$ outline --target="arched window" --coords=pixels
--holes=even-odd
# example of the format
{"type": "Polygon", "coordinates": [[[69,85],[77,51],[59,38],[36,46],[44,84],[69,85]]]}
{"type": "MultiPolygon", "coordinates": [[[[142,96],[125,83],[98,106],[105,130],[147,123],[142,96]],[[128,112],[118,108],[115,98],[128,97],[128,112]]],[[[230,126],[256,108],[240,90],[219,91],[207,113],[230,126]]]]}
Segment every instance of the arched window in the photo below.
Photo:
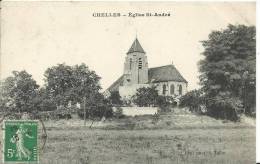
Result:
{"type": "Polygon", "coordinates": [[[163,92],[162,92],[164,96],[166,93],[166,85],[164,83],[163,88],[163,92]]]}
{"type": "Polygon", "coordinates": [[[182,95],[182,85],[179,85],[179,95],[182,95]]]}
{"type": "Polygon", "coordinates": [[[174,85],[173,83],[170,87],[170,94],[173,95],[174,95],[175,91],[174,85]]]}
{"type": "Polygon", "coordinates": [[[139,58],[138,67],[140,69],[142,69],[142,58],[139,58]]]}

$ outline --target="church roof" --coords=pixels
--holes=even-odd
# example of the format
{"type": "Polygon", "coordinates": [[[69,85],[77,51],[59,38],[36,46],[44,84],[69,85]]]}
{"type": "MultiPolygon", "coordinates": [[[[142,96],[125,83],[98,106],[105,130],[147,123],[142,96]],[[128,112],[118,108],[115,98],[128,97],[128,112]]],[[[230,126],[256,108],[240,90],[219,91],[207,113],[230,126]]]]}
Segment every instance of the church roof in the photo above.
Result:
{"type": "Polygon", "coordinates": [[[134,52],[138,52],[145,53],[145,52],[139,42],[137,38],[136,38],[132,45],[128,51],[127,54],[133,53],[134,52]]]}
{"type": "Polygon", "coordinates": [[[164,66],[151,68],[148,70],[148,77],[149,83],[163,82],[168,81],[184,82],[187,83],[187,82],[179,72],[174,65],[168,65],[164,66]]]}
{"type": "MultiPolygon", "coordinates": [[[[175,67],[174,65],[168,65],[164,66],[151,68],[149,68],[148,73],[148,83],[153,83],[171,81],[182,82],[187,83],[187,82],[175,67]]],[[[124,77],[124,75],[123,75],[118,79],[107,89],[109,92],[118,91],[119,87],[123,85],[124,77]]]]}
{"type": "Polygon", "coordinates": [[[123,85],[124,77],[124,75],[120,76],[107,90],[110,92],[118,91],[119,86],[123,85]]]}

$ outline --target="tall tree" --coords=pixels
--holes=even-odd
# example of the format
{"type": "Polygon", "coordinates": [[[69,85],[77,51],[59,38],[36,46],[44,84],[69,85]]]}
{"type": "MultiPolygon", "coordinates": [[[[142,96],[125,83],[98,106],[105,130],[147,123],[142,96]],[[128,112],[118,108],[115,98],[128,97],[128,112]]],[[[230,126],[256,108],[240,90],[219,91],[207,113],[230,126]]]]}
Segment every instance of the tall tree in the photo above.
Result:
{"type": "Polygon", "coordinates": [[[12,74],[14,75],[5,79],[1,84],[1,99],[5,101],[5,103],[4,101],[6,107],[10,107],[20,112],[29,111],[36,109],[35,98],[38,94],[38,89],[39,87],[36,82],[32,77],[32,76],[25,71],[13,71],[12,74]]]}
{"type": "Polygon", "coordinates": [[[245,107],[246,101],[244,97],[249,94],[248,92],[250,87],[251,95],[250,99],[255,99],[255,73],[256,51],[256,42],[255,38],[256,34],[255,27],[250,25],[250,27],[243,25],[229,25],[226,29],[219,31],[214,31],[209,34],[209,39],[201,42],[204,48],[204,52],[202,54],[205,58],[199,62],[200,70],[201,73],[200,78],[200,82],[207,98],[208,98],[207,105],[213,115],[217,114],[224,113],[224,115],[235,112],[243,106],[245,107]]]}
{"type": "Polygon", "coordinates": [[[57,65],[47,69],[44,75],[45,77],[45,85],[47,92],[55,101],[57,106],[62,105],[67,106],[70,101],[73,105],[74,104],[78,102],[80,103],[83,101],[83,97],[87,97],[85,98],[90,101],[90,100],[92,96],[93,95],[97,94],[101,88],[99,83],[100,77],[93,71],[89,70],[87,66],[84,64],[72,66],[70,66],[63,64],[59,64],[57,65]]]}

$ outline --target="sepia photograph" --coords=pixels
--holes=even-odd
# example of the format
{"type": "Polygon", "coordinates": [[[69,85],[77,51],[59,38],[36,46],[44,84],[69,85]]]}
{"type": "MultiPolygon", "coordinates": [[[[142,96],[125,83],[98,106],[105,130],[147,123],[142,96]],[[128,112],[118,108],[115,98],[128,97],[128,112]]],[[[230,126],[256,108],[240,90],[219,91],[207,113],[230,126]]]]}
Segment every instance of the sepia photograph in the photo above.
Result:
{"type": "Polygon", "coordinates": [[[65,1],[1,1],[0,66],[0,163],[79,164],[249,164],[256,163],[256,1],[225,2],[209,1],[175,2],[159,2],[115,1],[107,2],[65,1]]]}

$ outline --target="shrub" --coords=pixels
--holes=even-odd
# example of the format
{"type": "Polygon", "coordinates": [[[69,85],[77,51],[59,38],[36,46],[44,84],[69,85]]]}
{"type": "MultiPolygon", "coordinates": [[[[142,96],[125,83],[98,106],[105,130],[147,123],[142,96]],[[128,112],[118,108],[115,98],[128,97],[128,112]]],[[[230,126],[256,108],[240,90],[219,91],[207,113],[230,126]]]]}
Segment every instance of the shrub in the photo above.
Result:
{"type": "Polygon", "coordinates": [[[57,109],[57,107],[53,100],[49,99],[42,99],[42,100],[39,105],[38,111],[53,111],[57,109]]]}
{"type": "Polygon", "coordinates": [[[115,113],[114,111],[114,116],[119,119],[124,117],[123,113],[123,109],[121,107],[117,107],[115,113]]]}
{"type": "Polygon", "coordinates": [[[201,113],[201,111],[200,106],[204,104],[204,99],[202,95],[202,92],[199,90],[195,90],[191,91],[187,93],[183,96],[181,97],[179,106],[182,107],[188,107],[191,112],[194,112],[201,113]]]}
{"type": "Polygon", "coordinates": [[[116,105],[122,105],[123,101],[122,103],[121,97],[119,93],[119,91],[114,91],[113,93],[112,91],[108,99],[111,104],[116,105]]]}
{"type": "MultiPolygon", "coordinates": [[[[111,106],[105,105],[101,105],[103,106],[94,106],[91,108],[86,108],[86,118],[102,118],[103,116],[107,118],[111,117],[113,116],[113,112],[111,106]]],[[[77,113],[80,118],[83,119],[84,119],[84,109],[78,109],[77,113]]]]}
{"type": "Polygon", "coordinates": [[[173,107],[176,106],[176,102],[172,96],[160,96],[162,95],[158,96],[157,101],[157,105],[160,107],[171,107],[169,106],[173,107]]]}
{"type": "Polygon", "coordinates": [[[155,87],[145,87],[141,88],[137,89],[137,90],[136,94],[132,97],[133,101],[136,105],[144,107],[145,106],[155,106],[157,104],[157,100],[159,95],[158,96],[158,92],[155,87]]]}
{"type": "Polygon", "coordinates": [[[222,96],[218,96],[213,99],[209,99],[207,102],[208,110],[208,114],[211,116],[218,118],[224,119],[228,119],[234,121],[235,121],[239,120],[240,114],[245,112],[242,104],[242,101],[238,98],[232,97],[225,95],[222,96]]]}
{"type": "Polygon", "coordinates": [[[155,113],[152,118],[152,124],[155,124],[159,121],[160,115],[159,113],[155,113]]]}

